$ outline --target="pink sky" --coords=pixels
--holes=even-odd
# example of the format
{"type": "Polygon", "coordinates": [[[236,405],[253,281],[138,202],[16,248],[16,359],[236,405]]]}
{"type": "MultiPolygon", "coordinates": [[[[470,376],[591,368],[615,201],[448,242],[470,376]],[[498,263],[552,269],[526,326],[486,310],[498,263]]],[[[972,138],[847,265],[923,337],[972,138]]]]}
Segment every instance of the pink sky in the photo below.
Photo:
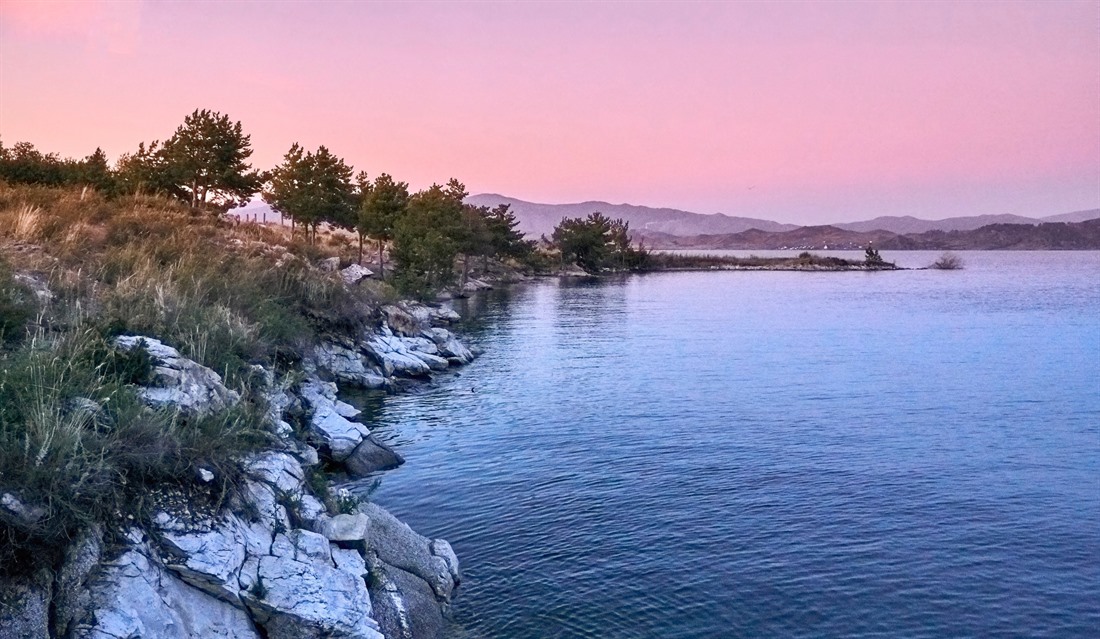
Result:
{"type": "Polygon", "coordinates": [[[0,137],[6,145],[25,140],[66,156],[84,156],[100,145],[113,158],[150,139],[167,137],[194,108],[211,108],[242,121],[253,142],[255,166],[272,167],[293,142],[327,146],[370,175],[386,171],[418,188],[455,176],[473,192],[496,192],[534,201],[566,202],[596,199],[812,223],[906,214],[929,218],[990,213],[1045,215],[1100,206],[1100,2],[756,3],[402,3],[124,2],[34,3],[0,0],[0,137]]]}

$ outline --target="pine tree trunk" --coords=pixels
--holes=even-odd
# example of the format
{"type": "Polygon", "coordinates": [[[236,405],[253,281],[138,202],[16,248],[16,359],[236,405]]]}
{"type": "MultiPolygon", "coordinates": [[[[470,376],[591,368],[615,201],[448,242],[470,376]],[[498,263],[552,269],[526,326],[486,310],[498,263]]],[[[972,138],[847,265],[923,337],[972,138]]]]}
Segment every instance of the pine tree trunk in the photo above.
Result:
{"type": "Polygon", "coordinates": [[[358,237],[358,263],[361,267],[363,256],[363,234],[359,232],[358,237]]]}
{"type": "Polygon", "coordinates": [[[384,281],[384,265],[383,244],[383,240],[379,238],[378,243],[379,271],[379,279],[384,281]]]}

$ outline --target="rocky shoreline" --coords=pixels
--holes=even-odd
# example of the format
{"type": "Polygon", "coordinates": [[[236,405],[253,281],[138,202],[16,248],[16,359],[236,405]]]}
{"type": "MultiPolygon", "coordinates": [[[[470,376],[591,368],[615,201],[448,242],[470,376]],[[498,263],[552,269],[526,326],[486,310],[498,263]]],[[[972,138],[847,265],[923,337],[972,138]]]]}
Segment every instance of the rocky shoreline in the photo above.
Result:
{"type": "MultiPolygon", "coordinates": [[[[320,464],[359,477],[402,464],[401,456],[372,436],[368,427],[354,420],[360,411],[339,400],[337,384],[395,390],[435,372],[469,363],[477,356],[448,329],[460,317],[449,308],[405,302],[384,306],[380,322],[354,339],[332,337],[306,354],[296,374],[277,380],[273,372],[257,365],[254,373],[264,380],[269,428],[279,444],[244,460],[243,473],[221,507],[206,495],[159,490],[149,494],[152,518],[91,526],[69,544],[61,564],[18,579],[0,580],[0,639],[195,639],[204,638],[269,639],[429,639],[441,636],[461,574],[457,557],[446,540],[422,537],[377,504],[363,503],[343,492],[325,504],[312,477],[320,464]]],[[[139,390],[143,402],[156,409],[170,408],[198,415],[235,405],[241,398],[223,385],[220,376],[153,338],[135,335],[116,338],[120,349],[145,348],[155,365],[154,381],[139,390]]],[[[7,492],[0,501],[0,516],[32,523],[39,510],[7,492]]],[[[215,485],[214,471],[200,468],[199,484],[215,485]]]]}

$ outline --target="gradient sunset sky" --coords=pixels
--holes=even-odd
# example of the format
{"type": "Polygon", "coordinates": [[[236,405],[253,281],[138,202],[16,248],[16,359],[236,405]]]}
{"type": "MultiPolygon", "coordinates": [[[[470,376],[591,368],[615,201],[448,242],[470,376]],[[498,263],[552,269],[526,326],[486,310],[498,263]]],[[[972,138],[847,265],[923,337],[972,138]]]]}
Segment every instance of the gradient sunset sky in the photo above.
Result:
{"type": "Polygon", "coordinates": [[[495,192],[538,202],[573,202],[595,199],[815,224],[901,214],[935,219],[957,215],[1011,213],[1040,216],[1100,206],[1100,2],[605,3],[99,2],[0,2],[0,138],[7,146],[22,140],[65,156],[84,156],[100,145],[112,159],[146,141],[166,138],[194,108],[211,108],[242,121],[253,142],[255,167],[271,168],[295,140],[311,148],[323,144],[372,176],[386,171],[418,188],[456,176],[473,192],[495,192]]]}

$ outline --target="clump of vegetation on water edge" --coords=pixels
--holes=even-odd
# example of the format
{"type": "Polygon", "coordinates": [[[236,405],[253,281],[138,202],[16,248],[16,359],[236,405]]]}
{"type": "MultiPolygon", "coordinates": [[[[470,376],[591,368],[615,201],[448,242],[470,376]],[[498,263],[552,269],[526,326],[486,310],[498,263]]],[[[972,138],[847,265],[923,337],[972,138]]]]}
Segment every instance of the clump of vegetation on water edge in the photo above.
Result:
{"type": "Polygon", "coordinates": [[[942,270],[958,270],[963,268],[963,260],[958,256],[950,252],[944,252],[930,267],[931,269],[942,270]]]}

